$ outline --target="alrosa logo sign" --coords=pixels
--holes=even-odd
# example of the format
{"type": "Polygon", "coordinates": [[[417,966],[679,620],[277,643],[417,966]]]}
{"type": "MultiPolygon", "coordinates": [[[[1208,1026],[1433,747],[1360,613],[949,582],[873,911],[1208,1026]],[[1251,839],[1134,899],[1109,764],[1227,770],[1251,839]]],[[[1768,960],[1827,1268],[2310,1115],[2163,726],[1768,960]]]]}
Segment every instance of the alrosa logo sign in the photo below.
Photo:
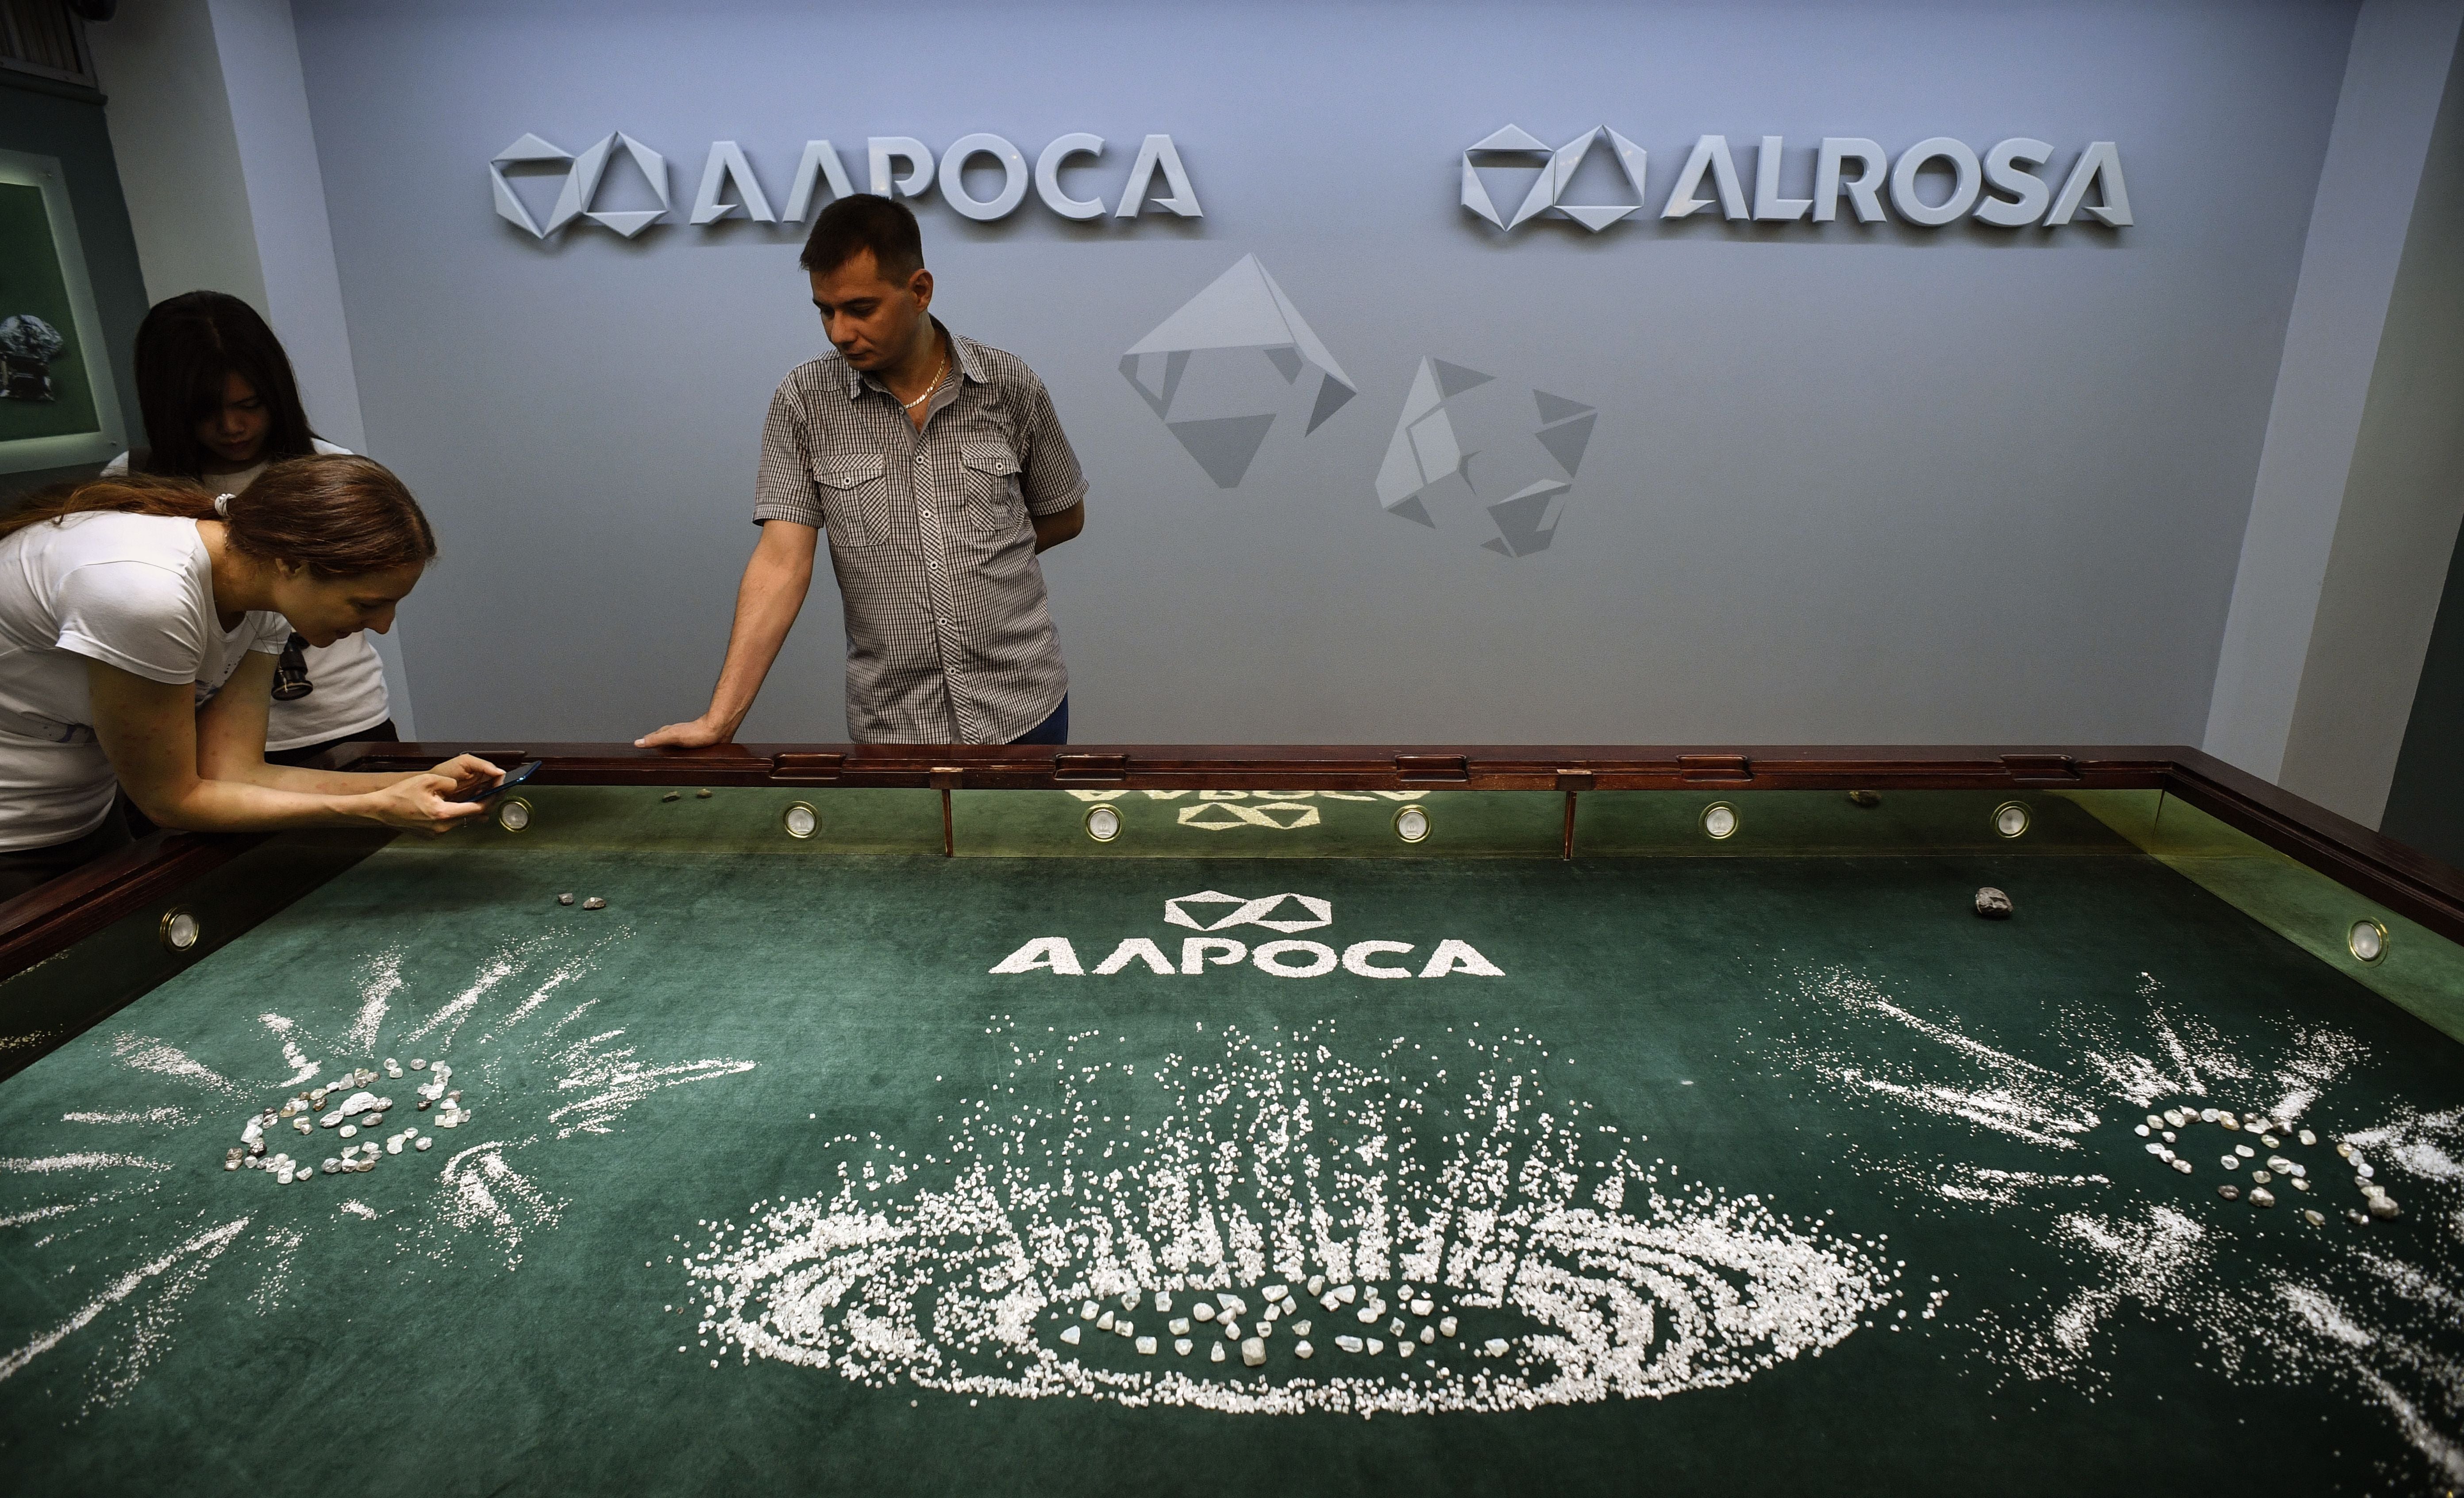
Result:
{"type": "MultiPolygon", "coordinates": [[[[1001,136],[978,132],[954,141],[937,158],[930,145],[913,137],[871,137],[865,143],[866,191],[882,196],[922,197],[937,188],[952,209],[972,220],[992,221],[1006,217],[1023,203],[1031,187],[1045,209],[1067,219],[1138,218],[1150,206],[1186,218],[1203,216],[1194,187],[1170,135],[1146,135],[1109,209],[1103,191],[1077,198],[1063,173],[1090,180],[1108,147],[1104,138],[1089,133],[1066,134],[1045,144],[1030,166],[1022,150],[1001,136]],[[1001,187],[987,198],[969,192],[968,171],[982,164],[999,171],[1001,187]]],[[[535,134],[525,134],[492,159],[489,168],[496,213],[543,241],[580,220],[595,223],[630,239],[673,212],[666,156],[620,131],[574,154],[535,134]],[[656,207],[601,210],[595,207],[611,166],[627,160],[645,181],[656,207]],[[507,174],[535,175],[560,167],[564,171],[558,195],[543,218],[531,212],[507,174]]],[[[736,215],[762,223],[803,223],[824,188],[835,199],[859,190],[837,149],[826,139],[805,142],[781,209],[776,211],[743,147],[735,140],[711,143],[687,219],[693,226],[707,226],[736,215]]]]}
{"type": "MultiPolygon", "coordinates": [[[[1494,978],[1505,974],[1468,942],[1449,937],[1433,942],[1422,958],[1419,943],[1388,939],[1358,940],[1337,945],[1296,936],[1333,924],[1332,904],[1324,898],[1288,892],[1249,898],[1210,890],[1166,900],[1163,922],[1201,934],[1180,939],[1177,958],[1151,936],[1123,936],[1093,968],[1095,976],[1114,976],[1137,964],[1155,976],[1199,976],[1210,967],[1248,964],[1278,979],[1324,978],[1338,969],[1364,979],[1441,978],[1457,974],[1494,978]],[[1253,927],[1280,937],[1256,943],[1222,933],[1253,927]]],[[[990,969],[993,974],[1045,973],[1076,977],[1087,972],[1069,936],[1033,937],[990,969]]]]}
{"type": "MultiPolygon", "coordinates": [[[[1864,138],[1823,138],[1812,155],[1809,197],[1788,196],[1785,138],[1766,135],[1753,149],[1754,187],[1749,199],[1727,137],[1705,134],[1695,141],[1657,217],[1674,221],[1714,209],[1727,222],[1832,222],[1844,197],[1859,224],[1891,218],[1935,230],[1966,218],[1998,229],[2058,228],[2081,221],[2117,229],[2134,223],[2117,143],[2091,141],[2060,175],[2041,173],[2058,155],[2054,144],[2029,138],[2007,138],[1980,154],[1956,137],[1935,137],[1917,142],[1892,157],[1879,142],[1864,138]]],[[[1650,187],[1646,150],[1612,128],[1600,125],[1555,148],[1511,123],[1464,149],[1461,165],[1461,206],[1507,231],[1544,215],[1569,219],[1596,233],[1646,210],[1650,187]],[[1568,200],[1577,173],[1595,153],[1613,163],[1630,203],[1587,203],[1568,200]],[[1494,190],[1510,177],[1514,187],[1502,204],[1494,190]]]]}

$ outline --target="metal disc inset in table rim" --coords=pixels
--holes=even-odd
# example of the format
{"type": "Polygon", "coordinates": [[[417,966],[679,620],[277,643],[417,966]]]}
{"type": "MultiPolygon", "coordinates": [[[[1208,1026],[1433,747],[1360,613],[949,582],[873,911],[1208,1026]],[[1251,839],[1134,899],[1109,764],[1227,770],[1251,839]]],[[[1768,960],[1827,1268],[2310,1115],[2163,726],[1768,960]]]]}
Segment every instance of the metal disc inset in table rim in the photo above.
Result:
{"type": "Polygon", "coordinates": [[[1398,808],[1393,819],[1393,826],[1397,836],[1406,844],[1418,844],[1426,840],[1432,831],[1432,824],[1427,808],[1418,805],[1406,805],[1398,808]]]}
{"type": "Polygon", "coordinates": [[[1099,804],[1089,807],[1084,818],[1085,830],[1089,838],[1098,843],[1109,843],[1116,839],[1122,831],[1122,820],[1119,810],[1111,805],[1099,804]]]}
{"type": "Polygon", "coordinates": [[[2388,934],[2386,926],[2374,918],[2365,917],[2354,922],[2348,929],[2346,942],[2349,951],[2356,959],[2366,964],[2375,964],[2385,958],[2388,934]]]}
{"type": "Polygon", "coordinates": [[[519,797],[508,797],[499,804],[495,815],[495,822],[502,829],[511,832],[524,831],[532,823],[534,812],[533,804],[519,797]]]}
{"type": "Polygon", "coordinates": [[[782,812],[781,820],[781,826],[790,837],[802,840],[811,838],[821,827],[821,819],[817,808],[807,802],[798,801],[788,805],[782,812]]]}
{"type": "Polygon", "coordinates": [[[1725,840],[1734,835],[1740,826],[1740,816],[1731,804],[1724,802],[1716,802],[1703,808],[1700,819],[1702,829],[1712,840],[1725,840]]]}
{"type": "Polygon", "coordinates": [[[194,914],[183,909],[173,908],[163,914],[158,928],[158,938],[166,950],[176,953],[185,953],[194,948],[202,937],[202,925],[194,914]]]}
{"type": "Polygon", "coordinates": [[[2013,801],[2000,804],[1993,812],[1992,823],[1995,833],[2005,839],[2015,839],[2025,834],[2033,824],[2031,810],[2024,803],[2013,801]]]}

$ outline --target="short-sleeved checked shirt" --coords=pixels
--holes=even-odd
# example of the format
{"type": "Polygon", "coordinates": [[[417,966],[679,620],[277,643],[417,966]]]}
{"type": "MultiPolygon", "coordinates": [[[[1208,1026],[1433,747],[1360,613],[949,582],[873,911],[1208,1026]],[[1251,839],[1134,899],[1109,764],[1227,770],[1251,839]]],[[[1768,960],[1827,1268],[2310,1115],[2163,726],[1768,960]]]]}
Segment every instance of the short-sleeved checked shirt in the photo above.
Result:
{"type": "Polygon", "coordinates": [[[862,742],[1001,743],[1033,730],[1061,704],[1068,685],[1027,518],[1061,514],[1082,501],[1087,486],[1044,384],[1021,359],[954,336],[956,365],[934,395],[920,433],[885,385],[834,354],[798,366],[778,386],[765,423],[754,517],[823,527],[845,606],[847,715],[851,738],[862,742]]]}

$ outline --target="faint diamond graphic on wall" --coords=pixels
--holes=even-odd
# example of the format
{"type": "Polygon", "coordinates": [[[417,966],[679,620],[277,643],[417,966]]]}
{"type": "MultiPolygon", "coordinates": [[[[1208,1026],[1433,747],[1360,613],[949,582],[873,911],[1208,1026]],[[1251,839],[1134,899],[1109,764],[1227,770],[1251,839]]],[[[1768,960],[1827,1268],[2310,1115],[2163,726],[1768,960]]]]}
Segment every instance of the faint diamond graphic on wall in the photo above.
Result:
{"type": "Polygon", "coordinates": [[[493,159],[490,167],[495,210],[500,216],[542,240],[551,236],[577,217],[587,218],[629,239],[667,214],[671,207],[665,158],[658,152],[620,132],[610,134],[576,156],[534,134],[526,134],[493,159]],[[621,145],[647,182],[658,209],[597,211],[592,209],[614,150],[621,145]],[[569,164],[560,193],[543,226],[517,194],[506,175],[505,167],[559,164],[569,164]]]}
{"type": "Polygon", "coordinates": [[[1376,479],[1377,499],[1386,512],[1434,529],[1489,530],[1482,546],[1510,557],[1524,557],[1551,546],[1596,420],[1595,408],[1531,386],[1515,385],[1476,369],[1431,357],[1422,359],[1376,479]]]}
{"type": "Polygon", "coordinates": [[[1220,489],[1239,486],[1279,416],[1307,421],[1302,435],[1312,433],[1356,394],[1356,386],[1256,256],[1250,253],[1192,297],[1122,356],[1120,371],[1220,489]]]}

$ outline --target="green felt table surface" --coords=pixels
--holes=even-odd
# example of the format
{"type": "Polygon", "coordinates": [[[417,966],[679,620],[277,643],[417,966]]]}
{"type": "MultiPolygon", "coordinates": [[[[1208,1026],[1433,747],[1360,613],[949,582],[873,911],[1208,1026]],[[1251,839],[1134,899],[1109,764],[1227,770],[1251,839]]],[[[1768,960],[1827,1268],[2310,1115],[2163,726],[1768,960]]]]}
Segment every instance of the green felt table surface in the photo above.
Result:
{"type": "MultiPolygon", "coordinates": [[[[1751,842],[1780,804],[1746,798],[1738,846],[1699,857],[1699,796],[1591,807],[1585,854],[1558,862],[1562,797],[1431,797],[1432,843],[1394,844],[1396,799],[1260,798],[1118,798],[1130,836],[1098,849],[1077,829],[1089,798],[956,799],[960,858],[941,858],[934,793],[816,794],[825,834],[786,840],[774,792],[698,798],[572,786],[536,791],[533,829],[389,846],[0,1086],[0,1455],[12,1492],[1504,1491],[2158,1492],[2253,1482],[2316,1491],[2444,1491],[2464,1477],[2464,1075],[2458,1045],[2064,802],[2040,803],[2029,848],[1995,846],[1986,799],[1893,799],[1890,828],[1809,800],[1787,847],[1751,842]],[[356,1065],[395,1103],[373,1139],[416,1123],[435,1146],[290,1183],[223,1163],[252,1113],[356,1065]],[[1228,1289],[1254,1324],[1267,1282],[1294,1292],[1258,1368],[1173,1348],[1168,1322],[1228,1289]],[[2187,1175],[2148,1153],[2145,1116],[2179,1105],[2265,1112],[2289,1127],[2274,1148],[2209,1122],[2174,1130],[2187,1175]],[[385,1059],[444,1061],[470,1114],[450,1131],[415,1107],[422,1071],[383,1076],[385,1059]],[[1334,1335],[1417,1336],[1446,1314],[1458,1325],[1405,1360],[1343,1352],[1334,1335]],[[2350,1137],[2403,1215],[2357,1224],[2350,1137]],[[2275,1154],[2314,1186],[2254,1207],[2249,1175],[2275,1154]],[[1080,1315],[1096,1296],[1159,1344],[1150,1355],[1080,1315]],[[2013,893],[2014,919],[1978,920],[1969,899],[1986,883],[2013,893]],[[1332,1312],[1306,1293],[1312,1275],[1359,1294],[1332,1312]]],[[[268,1145],[321,1163],[342,1141],[282,1120],[268,1145]]]]}

